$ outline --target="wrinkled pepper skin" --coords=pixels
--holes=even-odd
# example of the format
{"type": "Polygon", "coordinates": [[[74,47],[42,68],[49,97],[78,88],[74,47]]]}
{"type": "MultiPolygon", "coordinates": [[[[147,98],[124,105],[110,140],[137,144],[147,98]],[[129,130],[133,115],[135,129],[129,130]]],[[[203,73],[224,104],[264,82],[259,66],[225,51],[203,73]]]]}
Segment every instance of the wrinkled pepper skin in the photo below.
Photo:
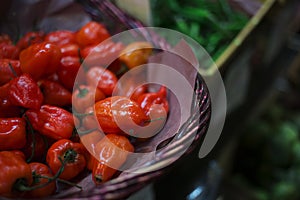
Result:
{"type": "Polygon", "coordinates": [[[169,105],[166,97],[167,95],[166,89],[163,85],[157,93],[146,93],[141,95],[137,100],[137,102],[145,112],[148,116],[152,105],[157,104],[162,105],[166,112],[167,114],[169,110],[169,105]]]}
{"type": "Polygon", "coordinates": [[[24,74],[14,79],[10,82],[9,99],[12,104],[18,106],[25,107],[23,108],[39,109],[43,101],[43,95],[37,83],[32,78],[29,74],[24,74]]]}
{"type": "Polygon", "coordinates": [[[72,135],[73,130],[75,126],[74,123],[74,119],[72,114],[64,109],[59,107],[48,105],[44,105],[38,110],[31,109],[26,111],[25,114],[28,118],[34,130],[38,131],[39,133],[56,140],[63,139],[69,139],[72,135]]]}
{"type": "Polygon", "coordinates": [[[130,132],[134,128],[131,122],[132,120],[136,126],[142,126],[148,119],[143,111],[137,103],[133,101],[126,97],[118,96],[114,96],[102,100],[97,102],[94,107],[96,117],[101,128],[104,133],[122,133],[122,131],[126,132],[130,132]],[[121,131],[120,127],[123,129],[121,131]]]}
{"type": "Polygon", "coordinates": [[[52,81],[48,80],[42,80],[38,82],[40,86],[40,88],[43,94],[44,98],[43,104],[47,104],[61,107],[71,105],[71,103],[72,95],[70,91],[65,88],[60,84],[57,82],[52,81]]]}

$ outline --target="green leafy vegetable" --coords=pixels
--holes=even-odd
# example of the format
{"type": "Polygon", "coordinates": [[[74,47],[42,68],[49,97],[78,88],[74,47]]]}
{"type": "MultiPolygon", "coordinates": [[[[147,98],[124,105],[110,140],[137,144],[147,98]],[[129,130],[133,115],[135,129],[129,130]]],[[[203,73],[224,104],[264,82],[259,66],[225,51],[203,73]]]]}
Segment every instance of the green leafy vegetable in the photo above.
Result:
{"type": "Polygon", "coordinates": [[[245,15],[232,9],[231,8],[226,0],[196,0],[192,1],[178,0],[157,0],[153,2],[154,20],[154,25],[179,31],[191,37],[203,46],[215,61],[220,56],[229,44],[248,21],[248,17],[245,15]]]}

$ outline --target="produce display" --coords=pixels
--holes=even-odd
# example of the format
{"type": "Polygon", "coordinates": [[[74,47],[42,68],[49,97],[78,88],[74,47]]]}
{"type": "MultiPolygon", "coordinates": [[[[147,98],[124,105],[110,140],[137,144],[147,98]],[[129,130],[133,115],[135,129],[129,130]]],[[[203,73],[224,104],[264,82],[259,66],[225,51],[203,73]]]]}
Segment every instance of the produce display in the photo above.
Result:
{"type": "Polygon", "coordinates": [[[273,200],[278,199],[283,200],[287,199],[292,200],[296,200],[300,198],[298,190],[300,183],[299,174],[300,176],[300,141],[299,137],[300,125],[300,119],[299,110],[296,109],[290,110],[281,103],[277,101],[268,106],[260,117],[249,125],[246,130],[242,135],[238,154],[236,158],[234,174],[232,178],[237,185],[241,186],[248,191],[247,194],[258,200],[273,200]]]}
{"type": "MultiPolygon", "coordinates": [[[[90,21],[75,32],[67,30],[58,30],[47,33],[40,31],[33,31],[27,33],[14,43],[7,34],[0,35],[0,183],[0,197],[11,197],[34,198],[47,196],[61,192],[59,184],[81,188],[81,186],[76,184],[76,177],[86,173],[92,173],[92,178],[95,185],[101,184],[117,175],[118,168],[126,162],[127,154],[136,150],[133,141],[138,138],[125,133],[117,124],[114,117],[120,117],[122,126],[130,129],[131,124],[121,119],[131,118],[138,126],[147,126],[154,115],[156,120],[163,118],[169,109],[166,87],[162,86],[155,92],[149,90],[147,85],[143,85],[134,90],[128,86],[128,96],[112,96],[113,92],[119,79],[125,71],[147,62],[148,58],[152,53],[152,45],[146,42],[135,42],[127,45],[110,41],[104,46],[96,46],[111,36],[108,31],[100,22],[90,21]],[[79,70],[84,70],[85,84],[77,85],[75,81],[79,70]],[[106,63],[106,58],[122,55],[112,63],[106,63]],[[95,125],[99,124],[103,132],[93,129],[95,125]],[[120,112],[123,107],[127,108],[126,112],[120,112]],[[95,152],[96,157],[91,155],[91,151],[95,152]],[[112,162],[117,168],[111,167],[112,162]],[[111,104],[117,102],[116,106],[111,104]],[[86,144],[90,145],[88,149],[86,144]]],[[[164,125],[165,120],[157,120],[151,129],[156,130],[164,125]]]]}
{"type": "MultiPolygon", "coordinates": [[[[243,13],[231,7],[228,0],[197,0],[193,1],[175,0],[167,0],[163,1],[157,0],[152,4],[154,5],[153,12],[153,22],[155,26],[157,26],[176,30],[189,36],[204,47],[215,61],[224,51],[237,34],[241,31],[248,21],[249,17],[243,13]]],[[[242,2],[246,4],[250,2],[242,2]]]]}

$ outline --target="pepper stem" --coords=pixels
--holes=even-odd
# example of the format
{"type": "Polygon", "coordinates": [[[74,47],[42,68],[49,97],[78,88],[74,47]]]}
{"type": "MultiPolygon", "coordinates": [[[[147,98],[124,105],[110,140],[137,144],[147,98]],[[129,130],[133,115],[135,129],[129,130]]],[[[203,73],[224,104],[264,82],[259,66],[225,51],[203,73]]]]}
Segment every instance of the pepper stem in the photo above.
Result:
{"type": "MultiPolygon", "coordinates": [[[[56,180],[76,187],[80,189],[82,189],[82,187],[73,183],[58,178],[64,170],[65,164],[71,159],[73,159],[74,155],[74,153],[70,151],[64,156],[66,157],[63,161],[60,157],[58,158],[62,164],[59,170],[53,177],[50,177],[38,175],[35,176],[39,176],[41,178],[46,178],[49,180],[46,183],[34,186],[27,186],[27,183],[25,179],[23,178],[17,180],[13,186],[13,189],[17,191],[30,191],[45,187],[46,186],[51,183],[51,182],[56,180]]],[[[73,151],[77,154],[74,150],[71,151],[73,151]]]]}
{"type": "Polygon", "coordinates": [[[15,77],[17,77],[18,76],[15,70],[10,62],[8,64],[10,69],[15,77]]]}
{"type": "Polygon", "coordinates": [[[25,161],[28,163],[33,159],[33,158],[35,154],[36,140],[35,136],[34,135],[34,130],[31,123],[28,118],[26,114],[24,114],[24,117],[27,124],[29,128],[30,133],[32,138],[32,148],[30,157],[25,161]]]}
{"type": "MultiPolygon", "coordinates": [[[[64,183],[68,185],[76,187],[82,190],[82,187],[80,185],[73,183],[69,181],[58,178],[56,180],[59,182],[64,183]]],[[[53,178],[51,177],[40,175],[39,175],[39,178],[49,179],[48,180],[53,178]]]]}
{"type": "MultiPolygon", "coordinates": [[[[76,151],[72,149],[68,149],[64,154],[63,156],[63,160],[61,161],[63,165],[62,166],[66,165],[64,164],[66,163],[70,163],[75,162],[76,156],[77,156],[77,152],[76,151]]],[[[62,159],[61,157],[60,159],[62,159]]]]}

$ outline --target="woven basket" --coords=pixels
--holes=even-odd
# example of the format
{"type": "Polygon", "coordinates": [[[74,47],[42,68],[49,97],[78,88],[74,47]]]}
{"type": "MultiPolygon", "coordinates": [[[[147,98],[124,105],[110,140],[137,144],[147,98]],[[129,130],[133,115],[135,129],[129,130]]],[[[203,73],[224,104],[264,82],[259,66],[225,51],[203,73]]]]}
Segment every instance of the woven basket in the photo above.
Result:
{"type": "MultiPolygon", "coordinates": [[[[129,196],[165,173],[166,169],[177,163],[172,161],[178,152],[185,150],[186,144],[191,144],[189,147],[181,157],[181,158],[191,152],[195,146],[200,144],[204,137],[208,129],[211,113],[211,103],[208,89],[199,73],[195,78],[193,102],[190,108],[191,114],[187,121],[180,127],[178,132],[172,137],[172,143],[168,143],[168,141],[161,142],[160,149],[155,159],[144,163],[139,167],[151,172],[143,173],[126,173],[98,186],[94,186],[92,182],[85,181],[90,184],[89,186],[83,185],[83,188],[89,188],[81,191],[74,189],[67,188],[67,190],[62,189],[58,194],[48,197],[48,199],[80,199],[84,198],[93,199],[121,199],[129,196]],[[167,166],[166,167],[165,163],[173,163],[167,166]]],[[[85,11],[93,20],[102,22],[108,27],[109,31],[113,34],[126,30],[143,27],[143,24],[139,21],[120,10],[118,7],[108,0],[91,0],[87,1],[81,0],[76,1],[83,7],[85,11]]],[[[138,34],[142,35],[145,39],[153,44],[155,48],[166,49],[170,49],[169,44],[162,38],[154,32],[143,31],[138,34]]],[[[92,178],[90,177],[82,177],[82,179],[92,178]]]]}

